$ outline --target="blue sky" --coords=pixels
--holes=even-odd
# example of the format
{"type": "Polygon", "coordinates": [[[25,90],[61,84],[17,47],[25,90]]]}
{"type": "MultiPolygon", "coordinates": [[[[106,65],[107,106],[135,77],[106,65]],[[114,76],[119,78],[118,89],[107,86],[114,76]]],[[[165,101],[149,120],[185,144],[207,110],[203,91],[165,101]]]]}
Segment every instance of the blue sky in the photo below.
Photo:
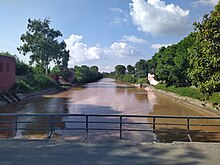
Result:
{"type": "Polygon", "coordinates": [[[50,27],[61,31],[64,36],[58,40],[65,40],[71,57],[69,63],[69,67],[85,64],[90,66],[97,65],[101,71],[110,71],[114,70],[115,65],[120,64],[127,65],[129,64],[134,65],[140,59],[150,59],[158,50],[159,46],[173,44],[178,42],[194,30],[192,23],[196,21],[201,21],[204,14],[210,12],[218,2],[220,0],[0,0],[0,51],[7,51],[18,56],[21,60],[28,61],[28,57],[19,54],[16,49],[21,45],[20,36],[26,32],[27,22],[28,18],[35,19],[42,19],[49,18],[51,22],[50,27]]]}

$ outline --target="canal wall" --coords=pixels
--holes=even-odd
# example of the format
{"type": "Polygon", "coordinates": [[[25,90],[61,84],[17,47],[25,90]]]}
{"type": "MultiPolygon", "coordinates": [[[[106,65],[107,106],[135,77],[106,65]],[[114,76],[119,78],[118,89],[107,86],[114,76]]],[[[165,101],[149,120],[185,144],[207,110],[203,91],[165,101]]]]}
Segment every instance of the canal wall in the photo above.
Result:
{"type": "MultiPolygon", "coordinates": [[[[220,110],[219,110],[210,103],[196,99],[184,96],[181,96],[177,94],[171,92],[158,89],[155,89],[153,86],[149,85],[145,85],[144,89],[147,91],[153,91],[166,96],[169,97],[169,98],[184,104],[187,106],[191,106],[195,108],[196,109],[212,113],[214,115],[220,115],[220,110]]],[[[136,87],[140,87],[140,85],[135,85],[136,87]]]]}

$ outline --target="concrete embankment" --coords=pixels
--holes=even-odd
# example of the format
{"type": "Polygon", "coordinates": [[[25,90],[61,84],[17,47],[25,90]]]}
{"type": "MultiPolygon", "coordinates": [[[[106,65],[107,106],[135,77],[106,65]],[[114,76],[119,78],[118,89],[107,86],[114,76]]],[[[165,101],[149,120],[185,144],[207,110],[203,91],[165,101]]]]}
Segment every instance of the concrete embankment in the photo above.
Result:
{"type": "Polygon", "coordinates": [[[112,164],[117,165],[148,165],[146,164],[155,165],[185,164],[198,165],[208,165],[210,164],[215,165],[219,164],[220,160],[219,154],[220,152],[220,143],[150,143],[134,144],[127,142],[119,141],[121,142],[86,142],[64,141],[24,141],[16,140],[14,141],[0,141],[0,164],[15,165],[13,164],[20,165],[26,164],[37,165],[49,165],[47,164],[59,165],[63,164],[67,165],[71,165],[75,164],[80,165],[89,165],[93,164],[98,165],[108,165],[112,164]]]}
{"type": "MultiPolygon", "coordinates": [[[[220,110],[217,110],[216,107],[213,107],[212,104],[204,101],[200,101],[200,100],[188,97],[178,95],[178,94],[167,91],[162,90],[158,89],[156,89],[151,85],[146,84],[142,86],[146,91],[150,91],[157,92],[159,94],[164,95],[170,98],[171,99],[175,100],[184,104],[188,106],[192,106],[196,109],[198,109],[204,111],[210,111],[208,112],[213,113],[214,117],[217,113],[217,115],[220,115],[220,110]]],[[[131,84],[136,87],[140,87],[140,85],[138,84],[131,84]]]]}

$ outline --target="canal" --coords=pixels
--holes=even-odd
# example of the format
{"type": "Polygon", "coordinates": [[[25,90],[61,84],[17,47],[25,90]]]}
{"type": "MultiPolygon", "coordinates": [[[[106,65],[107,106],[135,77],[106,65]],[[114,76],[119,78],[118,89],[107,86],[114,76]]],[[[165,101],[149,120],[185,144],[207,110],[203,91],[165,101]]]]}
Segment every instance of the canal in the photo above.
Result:
{"type": "MultiPolygon", "coordinates": [[[[81,87],[74,87],[68,90],[56,94],[44,95],[43,97],[31,99],[17,103],[0,107],[0,113],[20,113],[24,114],[29,113],[40,114],[45,113],[54,114],[58,113],[73,114],[115,114],[119,115],[123,114],[138,115],[159,115],[192,116],[213,116],[213,114],[191,106],[188,106],[182,103],[168,97],[152,91],[146,91],[143,89],[133,87],[129,85],[116,83],[114,79],[103,79],[98,82],[88,84],[81,87]]],[[[15,133],[8,131],[0,131],[0,137],[13,138],[43,138],[47,135],[45,131],[34,132],[33,130],[20,130],[15,133]]],[[[123,139],[139,142],[140,141],[152,141],[153,138],[152,133],[146,132],[123,132],[123,139]]],[[[187,136],[176,132],[164,132],[162,133],[157,133],[157,141],[168,142],[179,140],[186,141],[188,140],[187,136]]],[[[84,131],[67,131],[57,130],[54,134],[54,138],[84,139],[84,131]]],[[[90,131],[88,136],[92,140],[99,140],[106,139],[110,140],[118,137],[118,132],[90,131]]],[[[192,137],[194,141],[219,141],[219,136],[215,135],[196,135],[192,137]]],[[[72,123],[64,123],[72,118],[70,117],[61,117],[56,120],[63,121],[56,125],[56,127],[65,128],[71,127],[72,123]]],[[[161,119],[160,122],[167,123],[182,123],[177,119],[161,119]]],[[[22,120],[37,121],[47,120],[40,117],[23,118],[22,120]]],[[[202,127],[197,127],[195,129],[200,130],[209,129],[217,131],[215,132],[220,132],[219,127],[206,128],[202,127]]],[[[216,120],[211,121],[209,120],[203,120],[203,123],[211,123],[216,124],[220,122],[216,120]]],[[[175,128],[168,125],[158,128],[162,130],[166,129],[167,130],[175,128]]],[[[146,128],[151,126],[135,125],[131,128],[146,128]]],[[[136,122],[140,120],[134,118],[128,122],[136,122]]],[[[27,128],[31,127],[29,123],[21,126],[27,128]]],[[[177,127],[174,129],[178,130],[185,129],[182,127],[177,127]]],[[[110,125],[102,125],[98,127],[111,127],[110,125]]],[[[83,125],[80,123],[75,126],[79,127],[83,125]]],[[[80,117],[74,120],[81,121],[80,117]]],[[[40,125],[36,124],[36,128],[40,125]]],[[[92,127],[98,124],[93,124],[92,127]]],[[[197,123],[196,119],[194,123],[197,123]]]]}

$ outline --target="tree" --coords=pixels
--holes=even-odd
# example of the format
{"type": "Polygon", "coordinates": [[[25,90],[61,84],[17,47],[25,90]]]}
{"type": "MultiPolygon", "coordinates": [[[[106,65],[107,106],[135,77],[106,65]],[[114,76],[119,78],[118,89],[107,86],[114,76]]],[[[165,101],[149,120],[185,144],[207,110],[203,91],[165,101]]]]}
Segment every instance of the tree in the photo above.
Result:
{"type": "Polygon", "coordinates": [[[64,42],[59,43],[57,39],[57,38],[62,36],[62,34],[59,30],[55,30],[49,26],[50,22],[48,19],[44,19],[43,21],[39,20],[35,20],[28,19],[28,23],[27,28],[28,29],[25,34],[22,34],[21,38],[20,38],[23,43],[23,45],[17,48],[19,52],[23,54],[24,55],[28,55],[26,54],[30,53],[30,64],[36,63],[39,66],[43,68],[46,74],[48,74],[48,67],[51,61],[53,61],[58,65],[63,65],[63,68],[67,67],[67,63],[69,59],[69,52],[65,50],[66,46],[64,42]]]}
{"type": "Polygon", "coordinates": [[[129,65],[127,67],[127,73],[131,75],[134,75],[135,73],[135,68],[133,66],[129,65]]]}
{"type": "Polygon", "coordinates": [[[115,68],[115,73],[118,75],[124,75],[126,72],[126,67],[123,65],[116,65],[115,68]]]}
{"type": "Polygon", "coordinates": [[[142,59],[140,59],[135,65],[136,74],[138,78],[146,78],[148,73],[148,66],[146,60],[142,59]]]}
{"type": "Polygon", "coordinates": [[[194,45],[190,51],[190,63],[192,67],[191,68],[189,75],[191,79],[193,84],[199,87],[200,91],[208,97],[209,96],[213,94],[213,92],[218,91],[220,88],[220,2],[215,6],[215,10],[209,14],[205,14],[201,23],[194,23],[196,34],[195,44],[194,45]]]}
{"type": "Polygon", "coordinates": [[[98,67],[96,66],[89,67],[85,65],[80,66],[82,67],[78,66],[75,66],[74,69],[75,79],[76,83],[81,84],[92,82],[96,81],[102,78],[102,74],[98,72],[98,67]]]}

